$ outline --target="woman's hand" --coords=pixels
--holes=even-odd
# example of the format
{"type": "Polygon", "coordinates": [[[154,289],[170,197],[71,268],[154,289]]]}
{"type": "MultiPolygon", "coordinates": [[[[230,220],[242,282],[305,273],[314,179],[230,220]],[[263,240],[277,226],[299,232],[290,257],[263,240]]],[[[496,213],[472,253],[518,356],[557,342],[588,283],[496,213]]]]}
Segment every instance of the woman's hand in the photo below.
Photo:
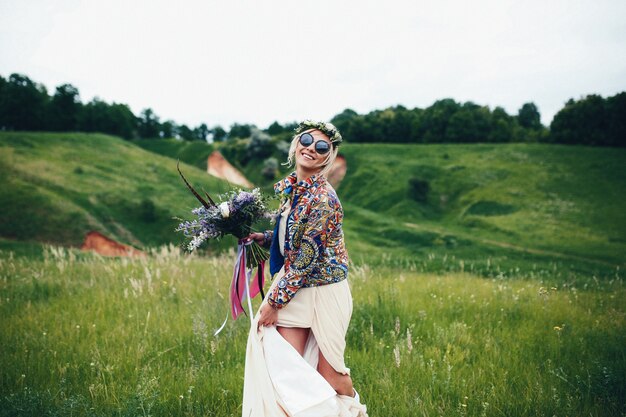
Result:
{"type": "Polygon", "coordinates": [[[276,325],[278,318],[278,310],[273,308],[270,304],[264,303],[261,307],[259,314],[258,327],[262,325],[269,326],[276,325]]]}
{"type": "Polygon", "coordinates": [[[259,245],[263,245],[263,244],[265,240],[264,234],[259,232],[255,232],[251,233],[243,239],[243,240],[247,242],[253,240],[259,245]]]}

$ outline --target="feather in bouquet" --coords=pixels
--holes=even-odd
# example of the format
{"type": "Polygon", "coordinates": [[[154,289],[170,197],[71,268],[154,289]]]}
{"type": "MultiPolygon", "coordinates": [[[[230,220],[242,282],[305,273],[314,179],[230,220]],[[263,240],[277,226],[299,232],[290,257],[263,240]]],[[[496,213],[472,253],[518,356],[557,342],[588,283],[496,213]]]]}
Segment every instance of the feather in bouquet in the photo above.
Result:
{"type": "MultiPolygon", "coordinates": [[[[191,186],[182,173],[177,162],[177,169],[185,184],[202,205],[191,212],[198,218],[181,222],[175,230],[182,232],[190,240],[187,246],[189,252],[197,249],[205,240],[219,238],[230,234],[238,238],[238,250],[230,290],[231,313],[234,320],[242,313],[246,314],[242,304],[243,300],[247,298],[251,318],[252,314],[251,299],[259,293],[264,298],[263,288],[265,280],[264,271],[264,265],[269,256],[268,252],[253,241],[246,242],[242,239],[251,233],[253,224],[269,215],[264,198],[258,188],[249,192],[242,190],[232,191],[222,196],[218,205],[205,191],[206,200],[191,186]],[[253,268],[257,268],[255,279],[251,281],[251,276],[253,268]]],[[[217,333],[224,327],[225,322],[217,333]]]]}

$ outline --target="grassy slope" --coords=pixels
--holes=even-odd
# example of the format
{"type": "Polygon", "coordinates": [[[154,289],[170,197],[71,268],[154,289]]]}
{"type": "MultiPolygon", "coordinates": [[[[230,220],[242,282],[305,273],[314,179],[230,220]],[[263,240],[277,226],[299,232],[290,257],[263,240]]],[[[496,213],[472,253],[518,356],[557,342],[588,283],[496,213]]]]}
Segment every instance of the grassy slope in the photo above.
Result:
{"type": "MultiPolygon", "coordinates": [[[[623,264],[626,251],[626,215],[622,209],[622,196],[626,194],[626,168],[622,162],[626,156],[625,150],[538,144],[453,144],[431,145],[347,144],[341,148],[348,161],[348,174],[338,190],[346,210],[346,231],[357,240],[349,243],[357,253],[378,252],[380,247],[393,248],[394,255],[412,256],[417,252],[443,252],[453,250],[457,257],[476,258],[476,252],[508,258],[525,255],[531,263],[542,257],[587,263],[591,265],[623,264]],[[409,177],[430,181],[431,189],[427,203],[418,203],[409,199],[409,177]]],[[[193,163],[204,169],[207,157],[212,149],[204,144],[165,140],[161,141],[139,141],[139,145],[156,152],[193,163]]]]}
{"type": "MultiPolygon", "coordinates": [[[[48,242],[66,245],[79,245],[87,231],[95,229],[121,241],[139,246],[164,244],[178,238],[173,231],[177,223],[172,216],[186,216],[191,208],[197,206],[196,201],[185,188],[177,173],[174,160],[144,150],[119,138],[103,135],[32,133],[11,133],[1,132],[0,137],[0,205],[2,212],[0,219],[0,235],[10,239],[48,242]],[[148,198],[155,206],[153,218],[142,209],[141,201],[148,198]]],[[[201,185],[213,193],[225,192],[229,187],[223,182],[208,176],[196,168],[181,163],[181,168],[193,184],[201,185]]]]}
{"type": "Polygon", "coordinates": [[[342,149],[348,164],[348,173],[338,190],[346,209],[346,227],[362,236],[371,234],[382,243],[403,241],[415,251],[429,251],[438,246],[469,254],[486,248],[521,253],[529,249],[537,256],[543,255],[568,260],[588,260],[592,263],[623,264],[626,251],[626,213],[623,209],[623,197],[626,193],[626,150],[537,144],[465,145],[412,145],[349,144],[342,149]],[[426,204],[408,199],[410,176],[429,181],[430,190],[426,204]],[[388,216],[376,216],[381,212],[388,216]]]}
{"type": "MultiPolygon", "coordinates": [[[[424,263],[424,268],[479,271],[492,277],[505,271],[510,276],[518,267],[527,270],[540,263],[544,269],[555,260],[587,274],[610,272],[617,265],[624,265],[626,249],[626,217],[621,209],[622,196],[626,194],[625,150],[534,144],[413,145],[347,144],[341,148],[348,162],[348,172],[338,191],[346,212],[345,226],[348,248],[354,260],[391,262],[401,258],[436,259],[440,264],[424,263]],[[430,191],[427,203],[418,203],[408,197],[409,177],[429,180],[430,191]]],[[[140,246],[164,243],[175,237],[173,215],[184,216],[195,203],[177,177],[173,160],[141,149],[135,145],[203,167],[212,146],[169,140],[127,142],[109,136],[76,134],[0,133],[0,175],[7,178],[2,184],[0,236],[23,240],[33,240],[78,245],[87,229],[96,228],[120,240],[140,246]],[[146,223],[140,205],[143,196],[147,196],[156,206],[156,221],[146,223]]],[[[194,184],[203,185],[212,192],[223,192],[227,185],[187,165],[185,170],[194,184]]]]}
{"type": "Polygon", "coordinates": [[[173,139],[161,139],[157,140],[143,139],[132,141],[132,143],[146,150],[165,156],[176,159],[206,171],[208,157],[214,149],[214,146],[200,141],[193,141],[191,142],[173,139]]]}

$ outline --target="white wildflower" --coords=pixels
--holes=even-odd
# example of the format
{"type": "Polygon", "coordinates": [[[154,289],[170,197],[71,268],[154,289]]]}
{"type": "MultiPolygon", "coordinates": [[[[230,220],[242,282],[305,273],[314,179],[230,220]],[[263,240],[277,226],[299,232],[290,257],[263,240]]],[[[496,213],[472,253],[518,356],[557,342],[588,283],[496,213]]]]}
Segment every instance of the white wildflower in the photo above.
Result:
{"type": "Polygon", "coordinates": [[[224,202],[218,205],[219,208],[223,218],[228,218],[230,214],[230,211],[228,202],[224,202]]]}
{"type": "Polygon", "coordinates": [[[207,232],[203,231],[201,231],[198,235],[193,237],[188,246],[189,251],[192,251],[198,248],[202,243],[208,236],[207,232]]]}
{"type": "Polygon", "coordinates": [[[401,360],[400,357],[400,349],[398,345],[396,345],[393,351],[394,359],[396,367],[400,367],[401,360]]]}

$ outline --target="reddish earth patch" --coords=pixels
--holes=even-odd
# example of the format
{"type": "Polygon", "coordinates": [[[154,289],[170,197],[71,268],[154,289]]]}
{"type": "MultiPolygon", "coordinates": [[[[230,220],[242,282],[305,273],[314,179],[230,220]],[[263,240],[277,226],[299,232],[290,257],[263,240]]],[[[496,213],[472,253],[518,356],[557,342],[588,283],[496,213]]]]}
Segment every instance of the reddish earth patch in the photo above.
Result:
{"type": "Polygon", "coordinates": [[[90,231],[86,236],[80,250],[89,251],[93,251],[101,255],[108,256],[145,256],[145,253],[130,246],[119,243],[107,237],[96,231],[90,231]]]}
{"type": "Polygon", "coordinates": [[[207,163],[207,173],[216,177],[223,179],[233,184],[248,188],[253,188],[254,186],[251,182],[246,179],[244,175],[240,172],[227,161],[219,151],[214,151],[209,155],[207,163]]]}
{"type": "Polygon", "coordinates": [[[327,176],[329,183],[335,188],[337,188],[342,180],[345,176],[347,170],[347,166],[345,158],[343,155],[337,155],[337,156],[327,176]]]}

